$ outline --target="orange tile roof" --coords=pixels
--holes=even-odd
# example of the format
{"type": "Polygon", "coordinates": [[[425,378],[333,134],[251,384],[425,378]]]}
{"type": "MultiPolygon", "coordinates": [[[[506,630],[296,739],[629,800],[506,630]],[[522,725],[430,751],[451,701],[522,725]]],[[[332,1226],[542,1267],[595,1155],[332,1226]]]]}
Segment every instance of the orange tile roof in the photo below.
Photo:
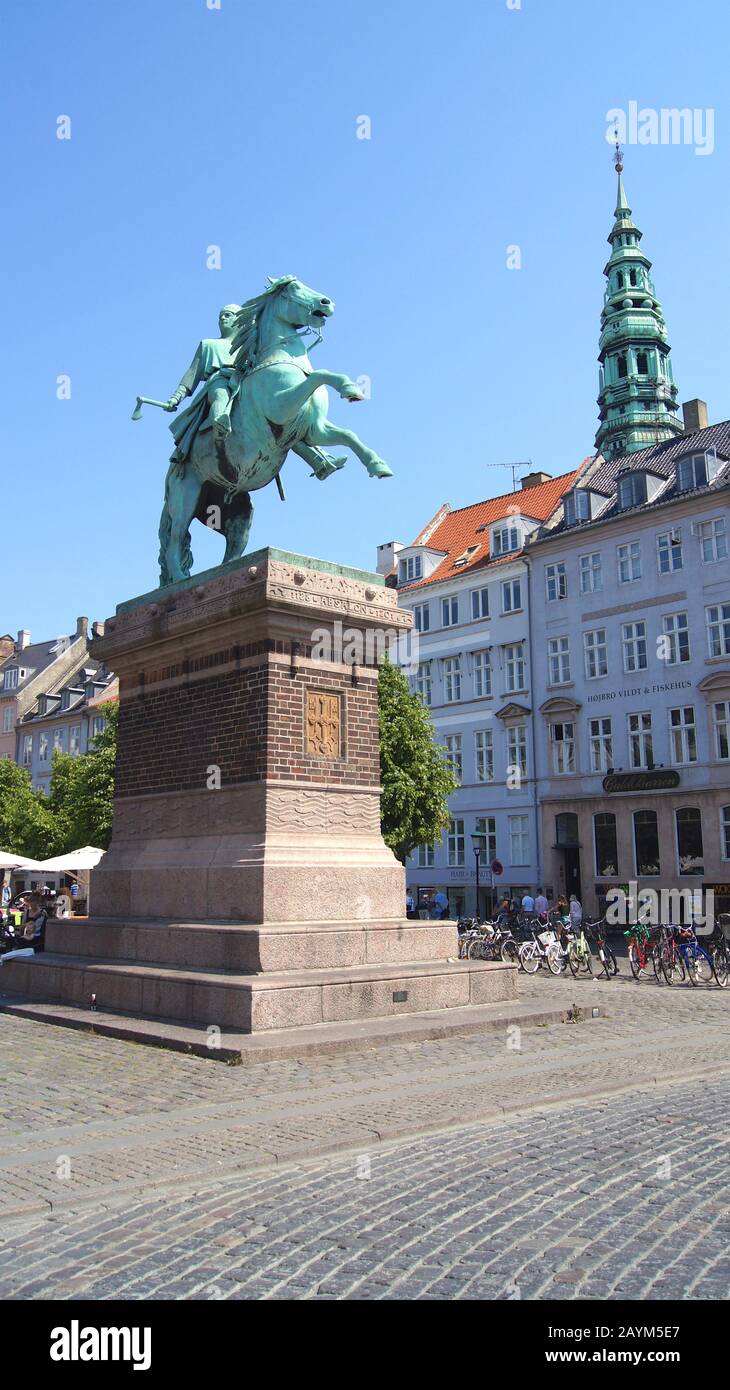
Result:
{"type": "MultiPolygon", "coordinates": [[[[429,549],[445,552],[443,559],[429,577],[400,587],[401,592],[417,589],[479,568],[490,562],[489,545],[491,532],[479,530],[515,513],[543,522],[553,513],[561,498],[577,477],[579,470],[574,470],[547,482],[479,502],[444,514],[443,506],[419,533],[412,545],[427,545],[429,549]],[[454,566],[470,545],[478,547],[466,563],[454,566]]],[[[493,558],[492,563],[514,559],[519,552],[513,552],[506,556],[493,558]]]]}

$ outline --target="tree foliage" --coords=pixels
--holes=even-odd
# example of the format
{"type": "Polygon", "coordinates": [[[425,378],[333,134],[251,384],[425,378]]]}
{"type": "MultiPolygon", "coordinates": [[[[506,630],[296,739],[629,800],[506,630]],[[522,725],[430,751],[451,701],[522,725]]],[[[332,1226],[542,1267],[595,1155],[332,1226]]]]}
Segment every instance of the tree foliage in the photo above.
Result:
{"type": "Polygon", "coordinates": [[[61,852],[69,852],[89,844],[106,850],[111,837],[118,714],[118,702],[104,704],[105,729],[93,739],[87,754],[77,756],[56,752],[53,761],[50,806],[61,844],[61,852]]]}
{"type": "Polygon", "coordinates": [[[429,712],[416,694],[411,693],[406,677],[386,658],[379,668],[379,715],[382,794],[381,799],[381,825],[385,841],[403,863],[417,845],[435,843],[449,822],[448,798],[457,785],[452,768],[435,740],[435,733],[429,712]]]}
{"type": "Polygon", "coordinates": [[[49,857],[61,848],[58,831],[53,814],[45,797],[34,789],[29,771],[6,758],[0,761],[0,847],[38,860],[49,857]]]}

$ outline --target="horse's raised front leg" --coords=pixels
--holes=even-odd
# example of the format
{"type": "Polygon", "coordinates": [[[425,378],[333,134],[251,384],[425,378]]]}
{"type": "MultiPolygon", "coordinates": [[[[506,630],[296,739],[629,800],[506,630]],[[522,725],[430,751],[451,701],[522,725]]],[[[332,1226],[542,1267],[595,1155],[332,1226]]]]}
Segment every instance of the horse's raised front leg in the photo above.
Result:
{"type": "Polygon", "coordinates": [[[348,447],[360,459],[370,476],[380,478],[393,476],[392,471],[382,459],[364,444],[354,432],[334,425],[325,419],[315,423],[307,433],[306,443],[321,445],[325,447],[338,445],[348,447]]]}
{"type": "MultiPolygon", "coordinates": [[[[358,385],[345,375],[323,370],[317,370],[312,372],[296,385],[281,385],[279,389],[275,389],[267,400],[265,408],[268,419],[277,424],[286,424],[295,417],[320,386],[331,386],[344,399],[352,401],[363,400],[363,394],[358,385]]],[[[273,374],[277,370],[275,366],[271,370],[273,374]]]]}

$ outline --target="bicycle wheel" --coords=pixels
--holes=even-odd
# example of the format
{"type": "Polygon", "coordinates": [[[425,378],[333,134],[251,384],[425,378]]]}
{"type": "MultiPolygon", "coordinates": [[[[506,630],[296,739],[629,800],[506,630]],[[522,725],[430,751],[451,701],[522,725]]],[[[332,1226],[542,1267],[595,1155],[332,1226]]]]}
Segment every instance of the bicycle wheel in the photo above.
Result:
{"type": "Polygon", "coordinates": [[[646,964],[646,959],[642,964],[642,959],[636,941],[631,941],[628,950],[628,955],[630,966],[634,979],[638,980],[643,977],[646,964]]]}
{"type": "Polygon", "coordinates": [[[714,951],[713,962],[713,972],[717,985],[723,989],[727,987],[730,976],[730,959],[726,951],[723,947],[719,947],[714,951]]]}
{"type": "Polygon", "coordinates": [[[519,954],[519,962],[522,968],[527,974],[531,975],[537,972],[540,967],[540,957],[534,944],[528,943],[521,948],[519,954]]]}
{"type": "Polygon", "coordinates": [[[562,974],[566,968],[566,958],[558,943],[547,947],[547,963],[550,971],[553,975],[558,976],[562,974]]]}
{"type": "Polygon", "coordinates": [[[581,973],[592,973],[592,968],[589,950],[583,951],[578,942],[572,941],[568,947],[568,964],[573,975],[576,979],[581,973]]]}
{"type": "Polygon", "coordinates": [[[666,950],[661,953],[661,967],[666,983],[671,986],[675,983],[677,978],[682,983],[686,978],[686,968],[681,953],[677,951],[666,950]]]}
{"type": "Polygon", "coordinates": [[[694,950],[690,950],[687,955],[687,973],[691,983],[695,987],[699,984],[709,984],[713,977],[712,964],[708,955],[703,948],[695,945],[694,950]]]}
{"type": "Polygon", "coordinates": [[[611,948],[606,944],[604,944],[604,950],[606,958],[606,969],[607,977],[614,978],[619,972],[618,961],[611,948]]]}
{"type": "Polygon", "coordinates": [[[513,940],[507,940],[502,943],[500,950],[501,960],[506,963],[519,964],[519,945],[513,940]]]}

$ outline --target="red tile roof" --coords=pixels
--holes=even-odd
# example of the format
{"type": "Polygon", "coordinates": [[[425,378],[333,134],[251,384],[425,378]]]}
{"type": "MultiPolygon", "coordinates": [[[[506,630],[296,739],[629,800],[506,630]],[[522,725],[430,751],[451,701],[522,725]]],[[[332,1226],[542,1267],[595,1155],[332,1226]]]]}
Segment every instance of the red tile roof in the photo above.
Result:
{"type": "MultiPolygon", "coordinates": [[[[516,513],[543,523],[556,508],[562,495],[570,488],[580,470],[574,470],[547,482],[482,501],[467,507],[445,512],[443,506],[419,533],[412,545],[427,545],[429,549],[445,552],[443,559],[429,577],[400,587],[401,591],[416,589],[477,569],[490,562],[489,546],[490,530],[480,530],[516,513]],[[464,564],[454,565],[470,546],[478,547],[464,564]]],[[[515,559],[516,551],[507,556],[495,558],[492,562],[515,559]]]]}

